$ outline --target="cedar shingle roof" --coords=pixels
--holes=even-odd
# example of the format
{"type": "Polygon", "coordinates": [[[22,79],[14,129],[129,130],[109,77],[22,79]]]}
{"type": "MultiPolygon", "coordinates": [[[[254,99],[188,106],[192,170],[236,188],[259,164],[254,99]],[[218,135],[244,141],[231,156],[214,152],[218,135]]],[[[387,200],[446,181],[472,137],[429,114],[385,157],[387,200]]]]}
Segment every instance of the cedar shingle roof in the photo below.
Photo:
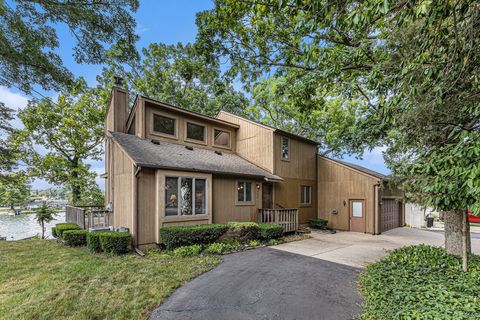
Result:
{"type": "Polygon", "coordinates": [[[272,180],[283,180],[281,177],[274,175],[250,162],[233,153],[223,152],[221,156],[212,150],[201,148],[194,148],[190,150],[183,145],[169,142],[161,141],[157,144],[152,143],[151,140],[143,139],[133,135],[117,132],[109,132],[113,138],[138,166],[146,167],[198,172],[267,179],[272,180]]]}

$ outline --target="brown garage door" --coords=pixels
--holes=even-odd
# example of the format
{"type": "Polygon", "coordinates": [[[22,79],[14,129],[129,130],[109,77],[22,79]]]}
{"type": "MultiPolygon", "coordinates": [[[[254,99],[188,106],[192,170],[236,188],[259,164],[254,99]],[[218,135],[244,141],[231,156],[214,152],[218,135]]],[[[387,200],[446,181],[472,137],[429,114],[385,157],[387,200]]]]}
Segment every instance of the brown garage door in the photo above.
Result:
{"type": "Polygon", "coordinates": [[[398,202],[393,199],[382,199],[381,212],[381,222],[382,226],[381,231],[383,232],[395,228],[400,227],[400,207],[398,202]]]}

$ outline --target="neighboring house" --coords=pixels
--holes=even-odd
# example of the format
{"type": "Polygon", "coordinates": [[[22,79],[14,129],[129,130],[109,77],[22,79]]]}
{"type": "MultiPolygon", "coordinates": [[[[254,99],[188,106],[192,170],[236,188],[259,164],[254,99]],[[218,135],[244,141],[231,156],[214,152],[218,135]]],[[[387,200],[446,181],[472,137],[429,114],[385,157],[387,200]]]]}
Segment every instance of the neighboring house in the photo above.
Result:
{"type": "MultiPolygon", "coordinates": [[[[128,105],[129,96],[127,91],[115,85],[105,119],[106,147],[106,206],[113,211],[113,226],[130,228],[136,245],[148,245],[160,242],[159,227],[170,225],[192,225],[206,223],[225,223],[229,221],[259,221],[274,210],[283,214],[294,213],[299,223],[307,223],[309,218],[320,217],[338,207],[340,217],[343,213],[335,202],[323,202],[337,191],[336,199],[340,199],[342,190],[349,190],[353,187],[346,179],[342,188],[336,191],[324,186],[319,179],[322,175],[322,158],[317,157],[317,142],[222,111],[214,118],[141,96],[137,96],[131,109],[128,105]]],[[[370,209],[367,203],[362,212],[366,221],[365,228],[352,230],[373,233],[380,233],[369,227],[370,209]]],[[[350,230],[350,225],[337,223],[332,217],[331,225],[337,229],[350,230]]],[[[352,193],[354,199],[369,200],[365,197],[352,193]]],[[[345,194],[345,201],[349,201],[350,194],[345,194]]]]}
{"type": "Polygon", "coordinates": [[[411,203],[405,203],[405,224],[411,227],[416,228],[426,228],[426,217],[429,215],[438,217],[439,213],[435,211],[431,208],[426,208],[426,209],[422,207],[417,204],[411,203]]]}

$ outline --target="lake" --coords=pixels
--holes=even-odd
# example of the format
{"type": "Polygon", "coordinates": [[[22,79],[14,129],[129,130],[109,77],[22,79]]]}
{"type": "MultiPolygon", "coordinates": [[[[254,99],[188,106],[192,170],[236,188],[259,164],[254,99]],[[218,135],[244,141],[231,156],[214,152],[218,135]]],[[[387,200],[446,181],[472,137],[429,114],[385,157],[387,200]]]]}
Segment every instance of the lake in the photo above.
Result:
{"type": "MultiPolygon", "coordinates": [[[[41,236],[41,227],[35,219],[35,214],[23,214],[15,216],[6,216],[0,215],[0,237],[7,237],[7,240],[19,240],[37,235],[41,236]]],[[[51,228],[55,226],[58,223],[65,222],[65,212],[60,212],[56,214],[55,219],[45,225],[45,237],[52,238],[51,232],[51,228]]]]}

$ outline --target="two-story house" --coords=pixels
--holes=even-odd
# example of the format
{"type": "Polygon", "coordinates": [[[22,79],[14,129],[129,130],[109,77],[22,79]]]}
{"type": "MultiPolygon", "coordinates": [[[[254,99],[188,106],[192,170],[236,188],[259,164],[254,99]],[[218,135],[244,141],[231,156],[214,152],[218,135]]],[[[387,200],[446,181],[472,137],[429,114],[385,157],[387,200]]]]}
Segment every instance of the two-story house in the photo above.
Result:
{"type": "MultiPolygon", "coordinates": [[[[322,185],[319,181],[317,147],[316,142],[241,117],[221,110],[215,118],[140,96],[136,96],[133,106],[129,109],[129,93],[119,86],[112,88],[112,95],[105,119],[106,149],[106,204],[113,212],[113,227],[129,227],[137,246],[151,245],[160,242],[159,228],[168,225],[190,225],[206,223],[225,223],[229,221],[259,221],[259,215],[272,209],[279,210],[294,210],[298,223],[306,223],[308,219],[329,214],[330,209],[325,209],[323,215],[319,213],[318,194],[324,197],[329,190],[318,190],[322,185]]],[[[365,218],[365,228],[357,231],[375,233],[375,227],[367,229],[365,218]]]]}

